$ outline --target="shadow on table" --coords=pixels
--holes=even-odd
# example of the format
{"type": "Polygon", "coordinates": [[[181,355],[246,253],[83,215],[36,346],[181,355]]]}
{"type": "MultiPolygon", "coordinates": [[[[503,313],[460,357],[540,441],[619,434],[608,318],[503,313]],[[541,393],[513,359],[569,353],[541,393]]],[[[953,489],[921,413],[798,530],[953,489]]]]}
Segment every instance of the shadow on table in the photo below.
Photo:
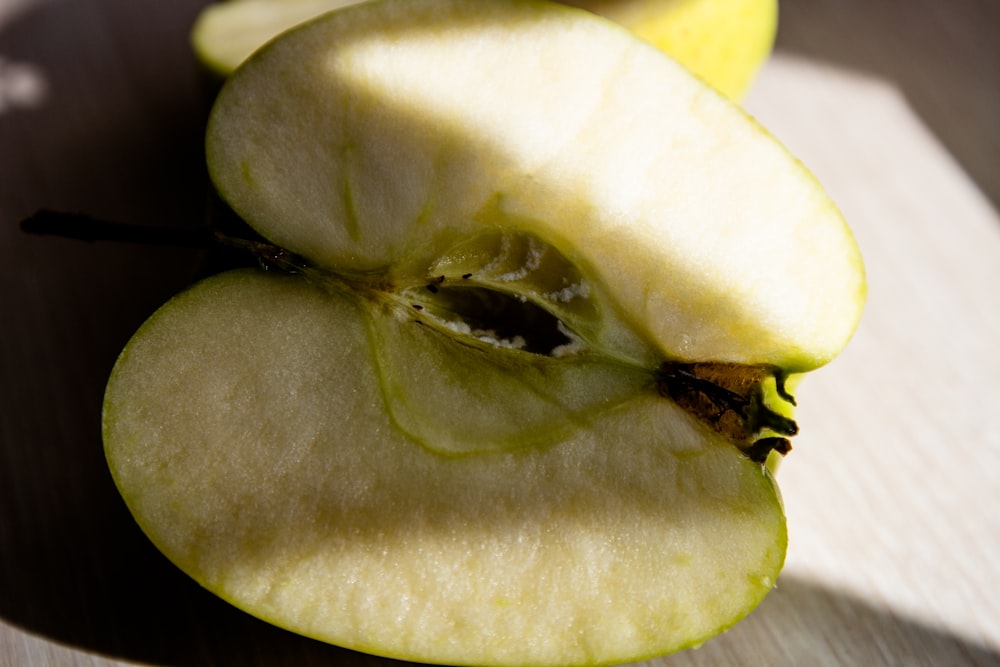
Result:
{"type": "Polygon", "coordinates": [[[1000,25],[1000,4],[990,0],[955,0],[946,4],[932,0],[886,0],[878,3],[867,0],[781,0],[777,50],[864,72],[891,83],[904,93],[909,103],[996,207],[1000,207],[1000,179],[995,168],[1000,158],[1000,128],[995,121],[1000,113],[1000,43],[996,26],[1000,25]]]}
{"type": "Polygon", "coordinates": [[[750,616],[725,634],[708,642],[699,649],[671,656],[655,663],[661,667],[683,667],[727,665],[766,665],[770,667],[883,665],[932,666],[940,665],[989,667],[1000,665],[1000,654],[988,647],[874,605],[855,595],[835,590],[819,583],[784,574],[779,580],[778,586],[750,616]]]}

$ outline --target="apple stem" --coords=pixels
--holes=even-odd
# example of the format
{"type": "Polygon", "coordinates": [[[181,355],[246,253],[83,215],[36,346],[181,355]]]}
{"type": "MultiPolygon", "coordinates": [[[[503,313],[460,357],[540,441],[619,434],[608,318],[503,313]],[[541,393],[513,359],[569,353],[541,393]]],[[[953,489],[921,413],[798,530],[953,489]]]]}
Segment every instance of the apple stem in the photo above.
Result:
{"type": "Polygon", "coordinates": [[[774,369],[774,375],[777,395],[795,407],[797,404],[795,397],[786,389],[786,384],[788,377],[788,373],[780,369],[774,369]]]}
{"type": "Polygon", "coordinates": [[[255,257],[264,269],[275,268],[290,273],[300,273],[307,268],[307,262],[299,256],[278,246],[264,242],[231,236],[215,230],[179,228],[131,224],[99,219],[83,213],[71,213],[42,209],[22,221],[20,227],[25,233],[44,236],[57,236],[91,243],[101,241],[136,243],[150,245],[209,250],[222,246],[244,251],[255,257]]]}
{"type": "Polygon", "coordinates": [[[768,366],[742,366],[735,364],[696,363],[692,364],[664,363],[656,374],[659,395],[669,398],[727,437],[754,461],[763,463],[772,449],[784,455],[792,448],[786,436],[794,436],[799,431],[796,422],[774,411],[765,404],[762,383],[766,377],[775,377],[776,392],[782,399],[794,405],[795,401],[785,388],[786,374],[779,369],[768,366]],[[777,433],[776,437],[758,437],[765,429],[777,433]],[[732,389],[721,384],[730,384],[732,389]]]}
{"type": "Polygon", "coordinates": [[[150,245],[205,249],[211,248],[216,242],[215,235],[202,230],[136,225],[98,219],[83,213],[71,213],[42,209],[21,222],[22,231],[35,235],[57,236],[86,242],[109,241],[139,243],[150,245]]]}

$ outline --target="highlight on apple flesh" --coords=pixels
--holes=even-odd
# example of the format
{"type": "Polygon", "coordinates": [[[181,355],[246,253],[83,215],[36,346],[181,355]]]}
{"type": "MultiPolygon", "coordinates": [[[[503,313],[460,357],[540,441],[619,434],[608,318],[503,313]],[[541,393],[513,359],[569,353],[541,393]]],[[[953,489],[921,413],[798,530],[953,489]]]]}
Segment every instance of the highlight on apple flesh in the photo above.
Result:
{"type": "MultiPolygon", "coordinates": [[[[741,99],[749,88],[759,68],[766,60],[774,44],[778,17],[778,0],[565,0],[562,4],[583,8],[621,24],[662,50],[731,99],[741,99]]],[[[192,46],[200,61],[219,76],[227,76],[256,49],[284,31],[324,13],[358,3],[363,0],[227,0],[208,4],[198,16],[191,33],[192,46]]]]}
{"type": "Polygon", "coordinates": [[[169,559],[207,589],[259,618],[307,636],[360,651],[422,662],[465,665],[586,665],[633,661],[696,646],[737,623],[772,590],[785,558],[786,526],[779,490],[765,462],[787,452],[795,424],[793,392],[802,374],[829,362],[847,343],[859,320],[866,292],[857,244],[838,211],[809,172],[743,111],[629,31],[581,10],[535,1],[381,0],[326,14],[282,35],[249,58],[224,84],[209,119],[205,154],[218,194],[258,233],[283,251],[283,270],[239,269],[208,277],[162,306],[128,342],[110,377],[102,416],[106,456],[117,486],[140,527],[169,559]]]}

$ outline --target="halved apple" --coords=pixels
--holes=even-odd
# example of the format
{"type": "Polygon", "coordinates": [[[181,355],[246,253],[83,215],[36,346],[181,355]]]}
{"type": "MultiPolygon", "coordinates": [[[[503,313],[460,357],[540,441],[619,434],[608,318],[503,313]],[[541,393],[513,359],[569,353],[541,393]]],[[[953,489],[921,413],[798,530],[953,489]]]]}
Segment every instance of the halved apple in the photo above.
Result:
{"type": "Polygon", "coordinates": [[[251,613],[293,631],[363,651],[427,662],[482,665],[607,664],[663,654],[702,642],[740,620],[771,590],[783,562],[787,536],[779,492],[762,461],[795,431],[786,379],[826,363],[847,343],[860,317],[865,288],[861,259],[847,225],[811,175],[749,117],[664,55],[621,28],[581,10],[532,1],[386,0],[329,13],[270,42],[226,81],[210,117],[206,149],[212,179],[232,208],[283,252],[282,271],[238,270],[207,279],[168,303],[143,326],[123,352],[108,385],[104,410],[104,446],[115,481],[139,524],[159,549],[205,587],[251,613]]]}
{"type": "MultiPolygon", "coordinates": [[[[563,4],[580,7],[616,21],[663,50],[729,97],[737,99],[743,95],[772,49],[776,31],[778,8],[775,0],[567,0],[563,4]]],[[[202,11],[192,31],[193,46],[198,57],[218,74],[227,75],[260,46],[283,31],[321,14],[356,3],[361,0],[230,0],[211,4],[202,11]]]]}

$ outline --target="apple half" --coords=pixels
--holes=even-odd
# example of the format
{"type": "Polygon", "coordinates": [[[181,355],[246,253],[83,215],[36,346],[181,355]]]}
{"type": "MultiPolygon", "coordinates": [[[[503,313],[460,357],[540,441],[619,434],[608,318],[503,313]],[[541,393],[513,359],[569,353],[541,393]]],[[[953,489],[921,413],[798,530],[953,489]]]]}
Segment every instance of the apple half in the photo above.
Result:
{"type": "Polygon", "coordinates": [[[375,654],[433,663],[488,665],[609,664],[663,654],[701,643],[744,617],[773,587],[786,553],[785,521],[778,489],[763,461],[793,435],[791,380],[833,358],[853,334],[864,302],[864,274],[857,246],[842,218],[810,173],[742,111],[629,31],[583,11],[534,1],[387,0],[344,8],[292,30],[256,53],[226,81],[209,120],[206,154],[213,182],[229,205],[276,248],[276,270],[241,269],[211,277],[174,298],[144,324],[124,350],[108,382],[103,421],[106,455],[116,484],[141,528],[165,555],[212,592],[262,619],[310,637],[375,654]]]}
{"type": "MultiPolygon", "coordinates": [[[[778,11],[777,0],[564,0],[563,4],[584,8],[621,24],[663,50],[723,93],[734,99],[742,98],[773,46],[777,25],[778,11]]],[[[210,4],[199,14],[192,31],[192,45],[201,62],[218,74],[226,77],[257,48],[282,32],[323,13],[357,3],[362,0],[228,0],[210,4]]]]}

